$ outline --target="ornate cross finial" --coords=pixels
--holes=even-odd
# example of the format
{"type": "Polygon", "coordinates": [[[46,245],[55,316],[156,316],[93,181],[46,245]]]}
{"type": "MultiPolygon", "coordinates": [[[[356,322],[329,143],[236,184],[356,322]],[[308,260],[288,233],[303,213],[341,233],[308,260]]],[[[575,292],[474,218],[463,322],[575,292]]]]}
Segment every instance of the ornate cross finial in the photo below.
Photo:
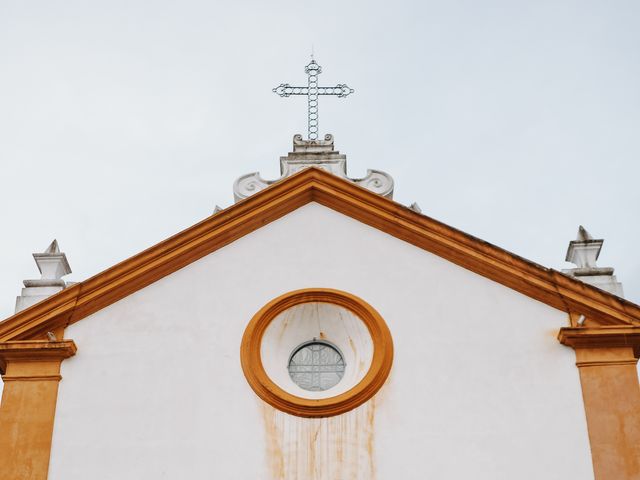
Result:
{"type": "Polygon", "coordinates": [[[322,71],[321,66],[317,64],[312,55],[311,61],[305,68],[305,72],[308,76],[308,87],[294,87],[288,84],[282,84],[272,90],[281,97],[288,97],[292,95],[306,95],[308,98],[308,140],[317,140],[318,134],[318,95],[334,95],[342,99],[355,91],[345,84],[338,84],[333,87],[318,87],[318,76],[322,71]]]}

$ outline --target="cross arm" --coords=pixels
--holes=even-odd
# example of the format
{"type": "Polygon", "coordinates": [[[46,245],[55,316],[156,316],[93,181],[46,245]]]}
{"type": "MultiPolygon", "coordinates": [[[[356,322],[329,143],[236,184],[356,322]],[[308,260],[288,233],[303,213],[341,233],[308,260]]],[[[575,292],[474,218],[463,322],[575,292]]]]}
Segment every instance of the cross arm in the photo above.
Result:
{"type": "MultiPolygon", "coordinates": [[[[338,84],[333,87],[317,87],[317,92],[311,92],[319,95],[334,95],[343,98],[354,92],[354,90],[345,84],[338,84]]],[[[295,87],[288,84],[282,84],[271,90],[275,93],[282,97],[288,97],[292,95],[309,95],[309,87],[295,87]]]]}

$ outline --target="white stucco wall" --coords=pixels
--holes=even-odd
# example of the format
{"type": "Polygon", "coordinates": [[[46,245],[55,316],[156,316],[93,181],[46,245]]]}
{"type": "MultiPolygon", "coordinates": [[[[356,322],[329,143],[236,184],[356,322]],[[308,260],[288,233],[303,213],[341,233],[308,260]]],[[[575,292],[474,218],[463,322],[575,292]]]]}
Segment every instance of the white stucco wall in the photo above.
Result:
{"type": "Polygon", "coordinates": [[[403,479],[593,479],[579,380],[573,352],[556,341],[557,329],[565,324],[567,315],[315,203],[310,204],[91,316],[68,328],[65,336],[77,341],[78,355],[63,362],[49,479],[53,480],[170,479],[268,479],[276,470],[294,479],[296,465],[275,468],[266,457],[279,430],[314,428],[330,430],[336,421],[359,428],[358,415],[368,417],[367,447],[371,450],[367,471],[352,478],[403,479]],[[391,329],[395,347],[394,367],[387,383],[373,400],[341,420],[305,420],[266,410],[244,380],[239,359],[240,340],[249,319],[268,301],[285,292],[306,287],[329,287],[348,291],[364,299],[380,312],[391,329]]]}

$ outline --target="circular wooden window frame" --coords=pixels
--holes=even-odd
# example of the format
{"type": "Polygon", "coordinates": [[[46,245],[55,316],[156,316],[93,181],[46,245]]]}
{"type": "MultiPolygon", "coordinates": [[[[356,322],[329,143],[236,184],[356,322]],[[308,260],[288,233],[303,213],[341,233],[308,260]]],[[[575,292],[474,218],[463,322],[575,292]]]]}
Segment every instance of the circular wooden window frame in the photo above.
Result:
{"type": "Polygon", "coordinates": [[[245,330],[242,341],[240,355],[243,372],[250,386],[260,398],[274,407],[287,413],[303,417],[325,417],[338,415],[353,409],[367,401],[382,387],[390,372],[393,360],[393,341],[388,327],[376,310],[363,300],[349,293],[332,289],[313,288],[289,292],[271,301],[256,313],[245,330]],[[367,372],[360,382],[344,393],[331,397],[319,399],[309,399],[290,394],[273,382],[266,373],[261,358],[261,345],[263,336],[270,323],[282,312],[294,306],[313,302],[331,303],[346,308],[356,315],[367,327],[373,342],[373,354],[371,364],[367,372]]]}

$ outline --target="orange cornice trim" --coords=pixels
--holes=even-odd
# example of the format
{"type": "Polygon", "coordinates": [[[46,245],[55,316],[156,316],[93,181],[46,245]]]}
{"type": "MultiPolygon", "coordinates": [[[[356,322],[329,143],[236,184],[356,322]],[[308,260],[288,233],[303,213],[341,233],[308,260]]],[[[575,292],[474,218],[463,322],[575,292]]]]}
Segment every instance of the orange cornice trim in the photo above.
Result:
{"type": "Polygon", "coordinates": [[[560,329],[558,336],[558,340],[564,345],[574,348],[608,348],[631,347],[636,351],[640,346],[640,326],[605,326],[592,328],[586,327],[564,327],[560,329]]]}
{"type": "Polygon", "coordinates": [[[314,201],[415,245],[481,275],[558,309],[568,312],[578,312],[603,325],[632,324],[640,321],[640,306],[552,270],[536,264],[421,214],[320,169],[308,168],[271,186],[144,251],[11,317],[0,323],[0,341],[36,338],[49,330],[74,323],[177,270],[310,202],[314,201]]]}
{"type": "Polygon", "coordinates": [[[332,289],[317,288],[299,290],[287,293],[271,301],[256,313],[246,328],[242,339],[240,356],[243,372],[248,382],[254,391],[261,399],[284,412],[303,417],[324,417],[338,415],[353,409],[370,399],[382,387],[390,372],[393,360],[393,341],[387,325],[375,309],[361,299],[349,293],[332,289]],[[352,388],[337,396],[320,399],[307,399],[290,394],[273,382],[264,369],[261,357],[262,338],[270,323],[282,312],[296,305],[312,302],[331,303],[345,308],[353,312],[366,326],[371,336],[373,347],[373,355],[369,369],[362,380],[352,388]]]}
{"type": "Polygon", "coordinates": [[[54,360],[61,361],[74,355],[77,350],[75,343],[71,340],[52,341],[40,340],[28,340],[24,341],[10,341],[0,343],[0,372],[5,373],[7,362],[18,361],[37,362],[54,360]]]}

